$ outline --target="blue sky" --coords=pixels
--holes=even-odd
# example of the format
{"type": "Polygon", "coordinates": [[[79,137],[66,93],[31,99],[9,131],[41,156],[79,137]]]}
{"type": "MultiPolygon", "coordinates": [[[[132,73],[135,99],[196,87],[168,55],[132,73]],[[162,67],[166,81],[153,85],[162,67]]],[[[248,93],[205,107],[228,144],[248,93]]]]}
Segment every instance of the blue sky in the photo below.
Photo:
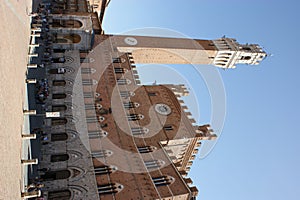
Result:
{"type": "MultiPolygon", "coordinates": [[[[116,34],[148,27],[157,27],[172,32],[177,32],[192,38],[207,39],[215,39],[224,36],[236,38],[240,43],[257,43],[263,46],[273,56],[266,59],[257,67],[239,65],[235,70],[218,70],[222,78],[226,94],[226,116],[223,130],[215,147],[209,155],[202,159],[197,159],[194,163],[190,175],[200,190],[199,199],[206,200],[222,200],[226,199],[235,200],[280,200],[285,199],[298,200],[300,195],[300,158],[299,131],[300,96],[298,87],[300,86],[298,55],[300,28],[299,30],[300,9],[299,1],[293,0],[280,1],[276,0],[223,0],[193,0],[189,1],[167,0],[154,0],[150,1],[132,0],[125,1],[117,0],[112,0],[107,10],[104,20],[105,33],[116,34]]],[[[184,78],[189,77],[189,86],[200,93],[196,98],[199,104],[200,116],[193,110],[196,119],[201,123],[211,122],[211,100],[204,81],[196,75],[192,76],[193,68],[188,66],[183,70],[178,66],[173,66],[184,78]]],[[[150,77],[149,67],[141,67],[140,74],[144,81],[155,79],[150,77]]],[[[155,32],[147,30],[152,36],[155,32]]],[[[191,108],[196,105],[187,105],[191,108]]],[[[209,66],[203,66],[204,70],[209,66]]],[[[151,66],[154,71],[155,66],[151,66]]]]}

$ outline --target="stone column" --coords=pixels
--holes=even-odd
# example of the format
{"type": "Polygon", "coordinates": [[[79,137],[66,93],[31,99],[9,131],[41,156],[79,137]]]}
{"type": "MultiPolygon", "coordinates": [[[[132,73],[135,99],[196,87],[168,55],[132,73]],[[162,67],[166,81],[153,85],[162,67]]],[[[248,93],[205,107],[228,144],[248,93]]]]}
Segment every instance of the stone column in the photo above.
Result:
{"type": "Polygon", "coordinates": [[[39,47],[41,45],[39,44],[29,44],[29,47],[39,47]]]}
{"type": "Polygon", "coordinates": [[[26,79],[26,83],[28,84],[32,83],[36,83],[38,81],[35,79],[26,79]]]}
{"type": "Polygon", "coordinates": [[[38,54],[36,53],[31,53],[27,55],[31,58],[32,57],[38,57],[38,54]]]}
{"type": "Polygon", "coordinates": [[[27,139],[36,139],[36,134],[22,134],[22,139],[26,140],[27,139]]]}
{"type": "Polygon", "coordinates": [[[38,164],[38,159],[33,159],[23,160],[22,158],[21,163],[24,165],[29,165],[38,164]]]}
{"type": "Polygon", "coordinates": [[[37,64],[27,64],[27,67],[30,68],[37,68],[38,67],[37,64]]]}
{"type": "Polygon", "coordinates": [[[21,197],[24,199],[35,198],[36,197],[40,197],[41,195],[41,191],[39,190],[35,191],[29,192],[23,192],[21,193],[21,197]]]}
{"type": "Polygon", "coordinates": [[[23,110],[23,113],[26,115],[36,115],[36,110],[23,110]]]}

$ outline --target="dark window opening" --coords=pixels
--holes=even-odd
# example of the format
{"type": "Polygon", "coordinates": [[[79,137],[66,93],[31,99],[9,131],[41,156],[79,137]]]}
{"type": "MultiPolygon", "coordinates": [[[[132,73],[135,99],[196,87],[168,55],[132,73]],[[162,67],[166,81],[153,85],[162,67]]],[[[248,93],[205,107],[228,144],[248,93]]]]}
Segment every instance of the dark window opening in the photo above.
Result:
{"type": "Polygon", "coordinates": [[[67,119],[65,118],[52,118],[51,124],[53,125],[51,126],[64,125],[67,123],[67,119]]]}
{"type": "Polygon", "coordinates": [[[58,68],[56,69],[52,69],[48,70],[48,73],[51,74],[63,74],[67,71],[66,70],[65,68],[58,68]]]}
{"type": "Polygon", "coordinates": [[[70,44],[79,43],[81,40],[81,36],[77,34],[57,34],[54,41],[55,43],[64,44],[70,44]]]}
{"type": "Polygon", "coordinates": [[[112,62],[115,63],[121,63],[121,58],[112,58],[112,62]]]}
{"type": "Polygon", "coordinates": [[[116,74],[121,74],[125,73],[126,70],[124,68],[120,68],[116,67],[115,66],[114,71],[116,74]]]}
{"type": "Polygon", "coordinates": [[[64,57],[60,57],[58,58],[52,58],[53,63],[65,63],[65,61],[66,61],[64,57]]]}
{"type": "Polygon", "coordinates": [[[61,190],[57,191],[50,191],[49,190],[47,199],[50,200],[70,200],[71,196],[71,192],[68,190],[61,190]]]}
{"type": "Polygon", "coordinates": [[[249,56],[243,56],[242,55],[241,60],[250,60],[252,58],[249,56]]]}
{"type": "Polygon", "coordinates": [[[144,116],[143,115],[135,114],[131,114],[127,115],[128,120],[130,121],[134,121],[139,120],[144,118],[144,116]]]}
{"type": "Polygon", "coordinates": [[[65,86],[66,85],[66,81],[64,80],[53,80],[53,86],[65,86]]]}
{"type": "Polygon", "coordinates": [[[251,51],[251,48],[249,47],[242,47],[242,50],[251,51]]]}
{"type": "Polygon", "coordinates": [[[65,133],[52,133],[51,136],[51,141],[54,141],[52,142],[57,141],[64,141],[68,139],[68,135],[65,133]]]}
{"type": "Polygon", "coordinates": [[[50,157],[51,162],[56,162],[67,161],[69,159],[69,155],[67,154],[59,154],[55,155],[51,155],[51,159],[50,157]]]}
{"type": "Polygon", "coordinates": [[[160,177],[152,178],[153,182],[154,182],[155,186],[162,186],[171,184],[173,180],[172,179],[171,177],[166,176],[162,176],[160,177]]]}
{"type": "Polygon", "coordinates": [[[71,174],[69,170],[60,170],[56,171],[52,171],[46,172],[45,173],[44,175],[41,175],[41,179],[44,181],[49,181],[56,180],[65,179],[69,178],[71,174]]]}
{"type": "Polygon", "coordinates": [[[65,53],[66,50],[64,49],[53,49],[53,52],[56,53],[65,53]]]}
{"type": "Polygon", "coordinates": [[[142,147],[138,147],[139,154],[140,153],[146,153],[153,152],[154,149],[150,146],[144,146],[142,147]]]}
{"type": "Polygon", "coordinates": [[[124,103],[123,104],[124,108],[128,109],[133,108],[135,108],[136,107],[134,103],[135,102],[126,102],[124,103]]]}
{"type": "Polygon", "coordinates": [[[66,98],[66,94],[62,93],[56,93],[58,94],[53,94],[52,97],[52,99],[62,99],[66,98]]]}
{"type": "Polygon", "coordinates": [[[119,85],[125,85],[130,84],[130,81],[126,79],[117,79],[118,86],[119,85]]]}
{"type": "Polygon", "coordinates": [[[52,112],[64,111],[67,110],[67,106],[65,105],[52,105],[52,112]]]}
{"type": "Polygon", "coordinates": [[[76,20],[68,19],[70,20],[60,19],[53,19],[53,20],[52,24],[51,24],[53,28],[78,28],[82,27],[82,23],[80,21],[76,20]]]}
{"type": "Polygon", "coordinates": [[[173,130],[173,126],[171,125],[166,125],[163,127],[165,131],[168,131],[173,130]]]}

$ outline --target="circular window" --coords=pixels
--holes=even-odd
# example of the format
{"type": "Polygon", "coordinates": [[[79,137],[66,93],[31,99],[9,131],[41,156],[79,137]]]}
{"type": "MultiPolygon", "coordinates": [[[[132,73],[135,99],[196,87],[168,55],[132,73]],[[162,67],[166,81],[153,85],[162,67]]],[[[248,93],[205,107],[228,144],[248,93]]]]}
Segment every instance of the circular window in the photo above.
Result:
{"type": "Polygon", "coordinates": [[[168,105],[164,104],[156,104],[155,107],[155,111],[159,113],[160,114],[165,115],[169,115],[171,113],[171,109],[168,105]]]}

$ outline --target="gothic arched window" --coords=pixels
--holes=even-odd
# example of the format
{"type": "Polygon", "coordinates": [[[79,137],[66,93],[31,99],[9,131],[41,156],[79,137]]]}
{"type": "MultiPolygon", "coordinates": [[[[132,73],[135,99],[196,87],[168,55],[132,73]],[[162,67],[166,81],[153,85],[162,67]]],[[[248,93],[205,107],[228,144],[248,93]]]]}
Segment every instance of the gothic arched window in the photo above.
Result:
{"type": "Polygon", "coordinates": [[[64,141],[68,139],[68,135],[65,133],[52,133],[51,136],[51,141],[64,141]]]}
{"type": "Polygon", "coordinates": [[[50,191],[49,190],[47,199],[50,200],[69,200],[71,198],[71,194],[70,190],[58,190],[54,191],[50,191]]]}
{"type": "Polygon", "coordinates": [[[51,162],[56,162],[67,161],[69,159],[69,155],[67,154],[58,154],[54,155],[50,155],[52,156],[50,158],[51,162]]]}

